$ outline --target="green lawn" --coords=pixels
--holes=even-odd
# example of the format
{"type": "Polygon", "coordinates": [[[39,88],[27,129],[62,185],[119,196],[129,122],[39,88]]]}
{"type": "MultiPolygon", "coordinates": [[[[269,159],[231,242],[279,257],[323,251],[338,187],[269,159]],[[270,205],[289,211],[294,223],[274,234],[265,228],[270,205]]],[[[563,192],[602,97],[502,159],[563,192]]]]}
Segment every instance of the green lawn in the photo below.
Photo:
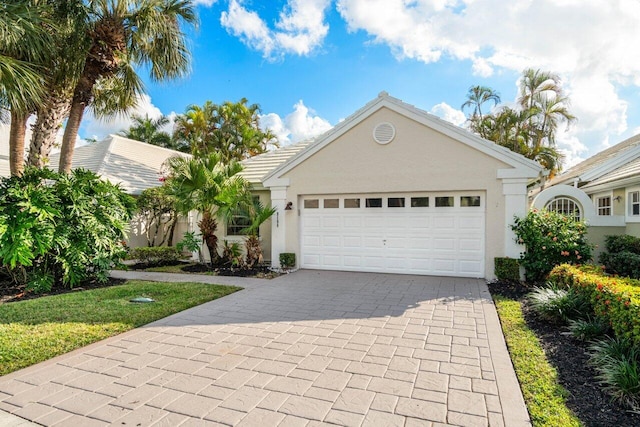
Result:
{"type": "Polygon", "coordinates": [[[0,376],[148,323],[186,309],[229,294],[241,289],[237,287],[189,283],[166,283],[139,281],[129,281],[123,285],[38,298],[19,302],[0,304],[0,376]],[[157,302],[149,304],[130,304],[129,299],[142,296],[153,298],[157,302]]]}
{"type": "Polygon", "coordinates": [[[556,371],[548,362],[541,346],[535,334],[528,327],[523,316],[520,303],[494,294],[494,299],[511,358],[516,372],[531,419],[533,427],[554,427],[559,426],[568,427],[581,426],[580,422],[565,405],[566,390],[558,383],[556,371]]]}

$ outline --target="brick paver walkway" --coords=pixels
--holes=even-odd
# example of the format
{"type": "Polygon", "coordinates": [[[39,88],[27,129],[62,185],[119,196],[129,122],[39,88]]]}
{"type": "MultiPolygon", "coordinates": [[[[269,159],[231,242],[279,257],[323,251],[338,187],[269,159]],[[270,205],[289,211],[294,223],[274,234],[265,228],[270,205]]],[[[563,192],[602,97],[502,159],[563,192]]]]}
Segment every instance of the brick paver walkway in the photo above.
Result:
{"type": "MultiPolygon", "coordinates": [[[[527,414],[486,285],[482,280],[356,273],[301,271],[269,281],[242,280],[245,290],[26,369],[0,378],[0,410],[48,426],[197,426],[214,425],[253,426],[312,426],[326,424],[350,426],[530,426],[527,414]]],[[[4,416],[7,423],[21,421],[4,416]]]]}

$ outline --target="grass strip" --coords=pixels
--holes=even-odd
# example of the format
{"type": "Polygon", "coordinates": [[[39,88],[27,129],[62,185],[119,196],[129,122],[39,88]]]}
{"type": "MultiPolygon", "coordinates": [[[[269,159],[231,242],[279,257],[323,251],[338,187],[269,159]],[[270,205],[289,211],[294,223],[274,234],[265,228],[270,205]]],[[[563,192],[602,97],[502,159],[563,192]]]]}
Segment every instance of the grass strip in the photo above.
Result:
{"type": "Polygon", "coordinates": [[[241,289],[237,287],[190,283],[169,283],[138,281],[130,281],[122,285],[50,296],[19,302],[0,304],[0,375],[5,375],[9,373],[117,334],[124,332],[186,309],[229,294],[241,289]],[[135,304],[128,301],[139,296],[150,297],[157,302],[147,304],[135,304]]]}
{"type": "Polygon", "coordinates": [[[494,299],[506,341],[531,419],[533,427],[562,427],[582,426],[580,422],[566,405],[565,400],[567,392],[558,382],[557,373],[547,360],[544,352],[535,334],[526,324],[520,303],[510,299],[495,295],[494,299]]]}

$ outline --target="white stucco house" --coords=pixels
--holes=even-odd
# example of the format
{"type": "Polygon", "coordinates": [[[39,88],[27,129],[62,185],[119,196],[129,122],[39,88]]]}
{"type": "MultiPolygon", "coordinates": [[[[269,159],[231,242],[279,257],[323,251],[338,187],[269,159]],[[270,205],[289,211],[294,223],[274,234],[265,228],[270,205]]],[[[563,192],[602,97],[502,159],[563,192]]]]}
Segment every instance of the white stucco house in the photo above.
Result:
{"type": "Polygon", "coordinates": [[[574,166],[548,182],[545,189],[535,196],[532,202],[532,206],[540,209],[544,208],[561,212],[586,221],[588,226],[588,237],[590,242],[598,246],[595,252],[596,260],[603,247],[605,235],[627,234],[640,237],[640,135],[636,135],[605,150],[574,166]]]}
{"type": "MultiPolygon", "coordinates": [[[[277,212],[261,231],[265,257],[277,266],[280,252],[294,252],[300,268],[468,277],[494,278],[494,258],[506,256],[518,258],[522,250],[509,227],[515,215],[524,216],[528,209],[527,184],[541,174],[541,167],[536,163],[382,92],[377,97],[330,130],[314,140],[261,155],[246,161],[244,174],[261,200],[277,208],[277,212]]],[[[220,237],[224,239],[232,238],[228,228],[220,237]]]]}

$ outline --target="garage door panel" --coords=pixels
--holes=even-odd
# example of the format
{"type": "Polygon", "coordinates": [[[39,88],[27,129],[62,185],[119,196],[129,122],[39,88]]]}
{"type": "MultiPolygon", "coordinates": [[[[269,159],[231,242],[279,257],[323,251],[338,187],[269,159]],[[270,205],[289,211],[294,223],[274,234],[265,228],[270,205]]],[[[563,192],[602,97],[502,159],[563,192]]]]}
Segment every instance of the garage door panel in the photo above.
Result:
{"type": "MultiPolygon", "coordinates": [[[[339,208],[323,209],[321,199],[319,209],[304,209],[304,202],[300,213],[301,243],[301,266],[305,268],[419,274],[477,277],[484,276],[485,224],[484,208],[470,207],[435,207],[435,195],[430,196],[431,206],[415,208],[408,206],[388,209],[387,197],[404,197],[407,201],[413,194],[387,196],[354,195],[346,196],[326,196],[331,199],[382,197],[382,208],[344,208],[344,200],[340,201],[339,208]]],[[[454,193],[448,195],[459,201],[459,196],[470,194],[454,193]]],[[[313,196],[314,200],[326,198],[322,196],[313,196]]]]}
{"type": "Polygon", "coordinates": [[[341,260],[342,257],[337,255],[324,255],[322,258],[322,262],[324,266],[331,267],[339,267],[342,265],[341,260]]]}
{"type": "Polygon", "coordinates": [[[340,218],[336,216],[327,216],[323,218],[322,219],[321,223],[323,229],[340,228],[341,228],[341,218],[340,218]]]}

